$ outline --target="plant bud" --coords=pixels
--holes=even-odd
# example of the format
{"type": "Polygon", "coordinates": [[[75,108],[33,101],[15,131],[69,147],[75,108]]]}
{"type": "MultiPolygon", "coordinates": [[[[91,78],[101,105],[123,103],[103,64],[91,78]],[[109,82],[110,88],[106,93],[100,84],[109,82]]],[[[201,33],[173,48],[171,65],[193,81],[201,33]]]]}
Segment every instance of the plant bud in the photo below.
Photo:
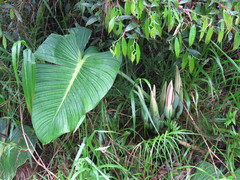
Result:
{"type": "Polygon", "coordinates": [[[165,114],[168,119],[170,119],[172,115],[172,105],[174,100],[174,96],[173,85],[172,81],[171,81],[168,86],[166,94],[166,99],[165,110],[165,114]]]}
{"type": "Polygon", "coordinates": [[[152,91],[151,89],[150,98],[150,111],[153,121],[157,128],[158,129],[159,129],[160,121],[159,123],[160,118],[159,114],[158,107],[156,100],[156,88],[154,84],[152,91]]]}
{"type": "Polygon", "coordinates": [[[160,103],[159,101],[160,105],[160,113],[163,114],[164,113],[165,105],[166,93],[167,83],[165,82],[162,88],[162,89],[160,96],[160,103]]]}

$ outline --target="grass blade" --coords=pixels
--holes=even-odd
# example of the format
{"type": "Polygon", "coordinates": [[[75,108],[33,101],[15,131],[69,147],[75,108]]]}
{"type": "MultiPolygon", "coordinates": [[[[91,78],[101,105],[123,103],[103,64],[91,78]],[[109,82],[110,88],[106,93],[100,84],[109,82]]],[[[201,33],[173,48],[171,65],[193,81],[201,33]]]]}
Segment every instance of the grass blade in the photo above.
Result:
{"type": "Polygon", "coordinates": [[[214,46],[229,60],[235,67],[238,72],[240,72],[240,66],[236,64],[234,60],[225,53],[217,44],[212,41],[211,41],[214,46]]]}

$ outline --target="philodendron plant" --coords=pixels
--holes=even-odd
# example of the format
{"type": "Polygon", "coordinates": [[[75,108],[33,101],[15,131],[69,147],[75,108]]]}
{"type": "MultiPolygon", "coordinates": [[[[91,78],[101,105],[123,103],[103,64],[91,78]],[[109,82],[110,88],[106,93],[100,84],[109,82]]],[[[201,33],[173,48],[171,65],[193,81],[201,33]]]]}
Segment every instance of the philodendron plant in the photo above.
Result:
{"type": "Polygon", "coordinates": [[[29,49],[24,59],[25,67],[24,65],[23,81],[24,93],[27,101],[27,105],[31,115],[34,129],[40,141],[45,144],[52,141],[61,135],[75,130],[82,123],[86,113],[93,109],[106,94],[113,84],[121,64],[121,58],[115,58],[109,51],[99,53],[95,47],[90,47],[85,50],[91,34],[91,30],[81,27],[70,29],[70,34],[63,36],[56,34],[51,34],[39,47],[34,54],[30,54],[29,49]],[[36,76],[35,71],[34,58],[45,61],[45,63],[36,63],[36,76]],[[27,83],[30,83],[32,87],[29,91],[27,83]],[[36,77],[36,79],[28,79],[29,77],[36,77]],[[32,88],[35,89],[33,94],[32,88]]]}

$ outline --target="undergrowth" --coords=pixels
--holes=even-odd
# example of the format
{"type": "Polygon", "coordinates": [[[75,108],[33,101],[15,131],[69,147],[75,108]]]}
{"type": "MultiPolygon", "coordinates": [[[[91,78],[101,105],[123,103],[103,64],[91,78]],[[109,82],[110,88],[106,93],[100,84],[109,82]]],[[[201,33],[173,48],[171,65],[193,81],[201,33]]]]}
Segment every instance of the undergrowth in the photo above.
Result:
{"type": "Polygon", "coordinates": [[[210,1],[145,1],[144,8],[141,13],[141,1],[99,1],[91,0],[27,1],[19,0],[17,1],[0,1],[0,36],[1,40],[0,53],[0,179],[89,179],[239,179],[240,175],[240,141],[239,110],[240,106],[239,41],[239,17],[240,3],[229,1],[220,2],[210,1]],[[121,68],[113,85],[107,94],[94,109],[87,113],[83,123],[73,132],[65,134],[48,144],[42,144],[33,133],[33,127],[29,110],[23,90],[24,63],[22,51],[27,48],[22,46],[14,51],[17,40],[24,40],[23,44],[34,52],[51,33],[65,34],[75,26],[86,26],[93,31],[89,44],[96,46],[100,51],[111,50],[114,55],[123,58],[121,68]],[[166,108],[162,110],[166,105],[165,98],[172,98],[165,93],[163,102],[161,97],[165,89],[169,95],[172,80],[176,83],[178,71],[178,66],[181,82],[179,93],[174,83],[174,98],[178,97],[178,106],[172,111],[166,112],[166,108]],[[11,163],[18,157],[22,158],[19,164],[11,163]],[[8,175],[4,177],[3,168],[8,167],[8,175]],[[157,109],[152,109],[153,101],[156,102],[157,109]],[[157,115],[160,124],[156,124],[155,115],[157,115]],[[160,24],[155,23],[156,18],[160,18],[160,24]],[[213,34],[207,35],[211,33],[211,28],[215,28],[213,34]],[[161,24],[161,32],[156,30],[161,24]],[[125,40],[127,44],[127,51],[124,46],[125,40]],[[20,156],[21,152],[32,152],[24,154],[20,156]],[[208,27],[203,27],[206,20],[208,27]],[[154,86],[156,92],[152,97],[154,86]],[[223,30],[223,38],[219,37],[223,30]],[[14,65],[14,57],[18,59],[14,65]],[[230,20],[234,24],[227,24],[230,20]],[[182,93],[182,100],[179,94],[182,93]]]}

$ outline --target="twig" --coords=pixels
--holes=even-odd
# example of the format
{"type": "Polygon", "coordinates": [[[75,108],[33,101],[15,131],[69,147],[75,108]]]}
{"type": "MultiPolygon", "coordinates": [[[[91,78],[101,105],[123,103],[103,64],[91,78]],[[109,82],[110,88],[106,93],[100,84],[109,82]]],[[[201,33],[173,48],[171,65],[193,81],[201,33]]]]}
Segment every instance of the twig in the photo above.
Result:
{"type": "Polygon", "coordinates": [[[22,133],[23,136],[26,144],[27,145],[27,149],[36,163],[44,169],[50,174],[57,179],[60,179],[57,176],[48,169],[47,169],[45,165],[35,150],[35,149],[29,138],[28,137],[30,144],[31,142],[31,145],[39,158],[41,162],[41,163],[39,162],[33,154],[29,146],[27,139],[27,135],[24,130],[23,123],[23,118],[22,107],[20,104],[20,118],[22,133]]]}
{"type": "Polygon", "coordinates": [[[184,106],[184,107],[193,124],[197,131],[201,136],[208,149],[211,159],[214,165],[215,171],[217,171],[216,166],[214,161],[213,156],[221,162],[226,168],[227,169],[230,171],[229,169],[223,161],[211,150],[204,136],[203,135],[203,134],[195,122],[189,111],[187,109],[185,105],[184,106]]]}
{"type": "Polygon", "coordinates": [[[203,154],[205,154],[206,151],[203,150],[197,146],[193,145],[190,144],[182,140],[178,140],[178,143],[185,147],[189,148],[189,147],[193,150],[201,152],[203,154]]]}
{"type": "MultiPolygon", "coordinates": [[[[48,169],[52,163],[54,159],[54,158],[60,150],[62,148],[60,143],[59,145],[58,143],[58,148],[57,149],[54,153],[47,167],[48,169]]],[[[62,142],[63,143],[67,140],[68,140],[71,134],[70,133],[68,134],[67,135],[62,142]]]]}

